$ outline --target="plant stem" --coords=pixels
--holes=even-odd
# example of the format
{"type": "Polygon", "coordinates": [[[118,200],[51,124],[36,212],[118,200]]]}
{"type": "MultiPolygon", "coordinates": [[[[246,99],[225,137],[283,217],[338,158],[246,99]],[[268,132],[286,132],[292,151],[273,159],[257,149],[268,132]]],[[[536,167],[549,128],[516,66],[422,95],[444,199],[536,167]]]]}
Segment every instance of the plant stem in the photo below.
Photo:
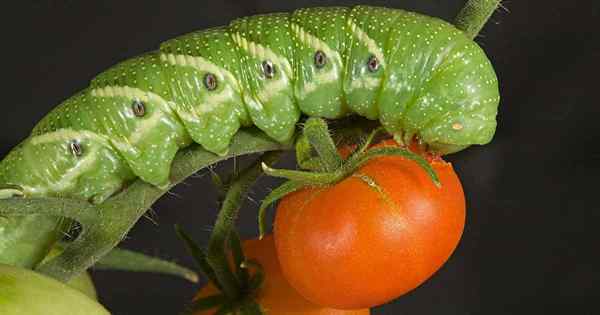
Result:
{"type": "Polygon", "coordinates": [[[332,171],[339,168],[342,165],[343,161],[337,150],[337,149],[329,132],[328,126],[325,120],[321,118],[308,118],[303,129],[303,134],[305,135],[309,142],[318,154],[325,168],[324,171],[332,171]]]}
{"type": "Polygon", "coordinates": [[[235,221],[239,210],[243,202],[246,198],[250,187],[262,174],[261,164],[265,163],[273,163],[279,158],[280,152],[268,152],[260,159],[242,171],[230,184],[226,195],[216,221],[208,244],[208,248],[206,257],[207,261],[214,271],[218,281],[222,288],[223,294],[233,301],[240,297],[242,284],[230,268],[229,259],[226,248],[227,241],[235,227],[235,221]]]}
{"type": "Polygon", "coordinates": [[[456,17],[455,22],[456,27],[464,32],[469,37],[474,39],[500,4],[501,0],[469,0],[456,17]]]}

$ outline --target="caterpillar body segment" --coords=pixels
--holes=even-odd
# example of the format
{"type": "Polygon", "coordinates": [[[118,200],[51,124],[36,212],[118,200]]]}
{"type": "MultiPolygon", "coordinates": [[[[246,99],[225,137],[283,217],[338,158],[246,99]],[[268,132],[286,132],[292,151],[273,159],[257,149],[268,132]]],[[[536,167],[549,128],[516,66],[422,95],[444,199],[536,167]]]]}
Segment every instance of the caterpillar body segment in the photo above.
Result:
{"type": "Polygon", "coordinates": [[[454,152],[474,144],[484,144],[490,141],[495,129],[495,117],[499,100],[497,80],[491,64],[480,47],[451,25],[438,19],[400,10],[361,6],[351,8],[315,8],[241,18],[224,27],[191,33],[163,43],[159,50],[122,62],[96,77],[88,88],[67,100],[44,118],[27,138],[0,163],[0,184],[17,186],[3,191],[4,195],[76,197],[100,203],[136,177],[159,187],[168,187],[171,162],[178,150],[194,142],[217,154],[225,154],[232,136],[243,126],[255,125],[275,140],[286,141],[291,138],[301,114],[333,119],[354,114],[378,120],[396,139],[407,142],[416,139],[438,153],[454,152]]]}

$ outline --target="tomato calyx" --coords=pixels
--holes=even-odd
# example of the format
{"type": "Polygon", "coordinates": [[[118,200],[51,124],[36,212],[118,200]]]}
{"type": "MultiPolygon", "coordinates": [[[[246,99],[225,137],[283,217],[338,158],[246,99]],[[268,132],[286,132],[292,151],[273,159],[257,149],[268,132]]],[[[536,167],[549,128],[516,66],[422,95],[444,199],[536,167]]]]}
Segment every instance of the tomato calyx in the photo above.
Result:
{"type": "Polygon", "coordinates": [[[298,164],[302,170],[277,169],[269,167],[267,163],[262,163],[262,169],[269,176],[285,178],[289,180],[275,189],[264,199],[259,209],[258,222],[261,239],[265,233],[265,220],[266,210],[269,205],[288,194],[308,186],[328,186],[333,185],[352,175],[363,165],[375,158],[386,156],[399,156],[414,161],[426,172],[437,187],[441,186],[438,176],[427,160],[422,155],[415,153],[404,147],[388,147],[370,148],[377,135],[385,130],[381,127],[375,128],[355,150],[345,159],[339,153],[330,134],[326,121],[320,118],[309,118],[306,122],[302,134],[296,144],[296,152],[298,164]],[[315,151],[317,156],[312,155],[315,151]]]}
{"type": "Polygon", "coordinates": [[[264,313],[256,301],[257,296],[265,280],[265,274],[261,265],[257,261],[246,259],[244,255],[239,237],[235,231],[230,234],[229,247],[223,252],[232,258],[233,265],[228,262],[224,265],[218,265],[208,258],[206,252],[202,250],[182,228],[176,225],[176,232],[182,240],[205,276],[214,287],[222,293],[196,298],[181,315],[191,314],[216,308],[216,314],[264,315],[264,313]],[[231,274],[231,278],[223,277],[223,273],[231,274]]]}
{"type": "Polygon", "coordinates": [[[222,293],[195,299],[183,314],[193,314],[197,312],[217,308],[216,314],[228,314],[259,315],[264,314],[256,300],[258,294],[265,279],[265,275],[261,265],[256,261],[247,259],[244,254],[239,236],[235,228],[235,220],[242,203],[246,198],[250,187],[263,173],[261,167],[261,163],[274,163],[278,158],[281,152],[270,152],[265,154],[254,163],[233,176],[225,184],[217,176],[213,177],[218,186],[224,189],[221,195],[221,207],[206,249],[201,249],[182,228],[176,226],[176,231],[195,260],[201,272],[215,288],[222,293]],[[227,186],[227,191],[223,188],[227,186]]]}

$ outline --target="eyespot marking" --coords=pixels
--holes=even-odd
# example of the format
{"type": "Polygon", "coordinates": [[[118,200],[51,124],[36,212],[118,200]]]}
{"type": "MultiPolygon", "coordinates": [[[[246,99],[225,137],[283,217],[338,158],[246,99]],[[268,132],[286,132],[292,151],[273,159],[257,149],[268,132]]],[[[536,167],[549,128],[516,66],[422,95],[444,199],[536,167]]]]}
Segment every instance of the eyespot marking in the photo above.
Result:
{"type": "Polygon", "coordinates": [[[203,83],[207,90],[212,91],[216,89],[218,84],[218,83],[217,79],[215,75],[211,73],[207,73],[204,77],[203,83]]]}
{"type": "Polygon", "coordinates": [[[76,157],[80,157],[82,154],[83,156],[83,150],[82,146],[78,140],[72,140],[69,142],[69,146],[71,153],[76,157]]]}
{"type": "Polygon", "coordinates": [[[380,65],[378,58],[376,56],[372,55],[373,56],[370,56],[367,62],[368,70],[371,72],[375,72],[379,69],[380,65]]]}
{"type": "Polygon", "coordinates": [[[137,99],[133,101],[132,106],[132,110],[135,116],[139,117],[143,117],[145,115],[146,111],[144,102],[143,102],[140,100],[137,99]]]}
{"type": "Polygon", "coordinates": [[[266,60],[262,62],[263,75],[264,73],[265,77],[270,79],[274,77],[275,73],[275,66],[270,60],[266,60]]]}
{"type": "Polygon", "coordinates": [[[315,67],[319,69],[324,67],[326,65],[327,61],[327,57],[326,55],[323,51],[319,50],[315,53],[314,57],[314,61],[315,67]]]}

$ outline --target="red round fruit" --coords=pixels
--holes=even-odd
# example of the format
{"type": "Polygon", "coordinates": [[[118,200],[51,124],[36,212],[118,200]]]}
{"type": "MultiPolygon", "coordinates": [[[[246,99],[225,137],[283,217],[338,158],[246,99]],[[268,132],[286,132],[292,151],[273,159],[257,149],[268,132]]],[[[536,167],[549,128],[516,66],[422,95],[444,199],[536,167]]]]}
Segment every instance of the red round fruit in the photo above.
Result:
{"type": "MultiPolygon", "coordinates": [[[[439,177],[442,186],[438,189],[424,170],[413,161],[402,157],[387,156],[373,159],[359,169],[352,175],[332,186],[304,188],[281,199],[277,209],[274,234],[277,252],[284,276],[293,287],[308,300],[316,304],[341,309],[351,309],[371,307],[388,302],[419,286],[444,264],[456,247],[462,234],[465,220],[465,198],[460,181],[450,164],[439,158],[427,158],[439,177]]],[[[398,145],[394,142],[387,141],[381,145],[398,145]]]]}

